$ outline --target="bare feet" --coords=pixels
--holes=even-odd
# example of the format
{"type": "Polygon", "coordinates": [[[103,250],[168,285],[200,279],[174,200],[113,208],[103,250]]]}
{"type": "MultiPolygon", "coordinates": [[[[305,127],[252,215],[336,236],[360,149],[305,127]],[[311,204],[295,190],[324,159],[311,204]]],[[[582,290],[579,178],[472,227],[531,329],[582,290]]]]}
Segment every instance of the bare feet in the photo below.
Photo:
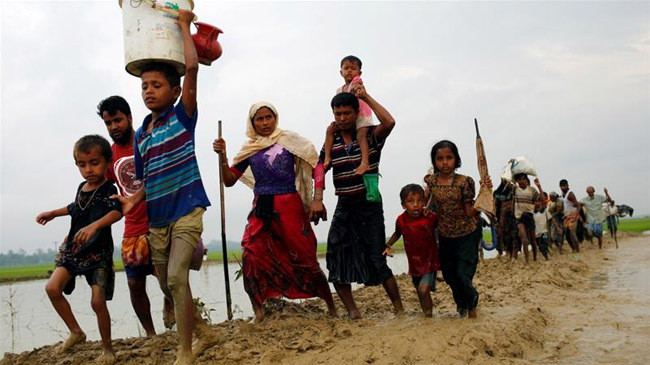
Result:
{"type": "Polygon", "coordinates": [[[370,170],[370,168],[369,164],[365,162],[361,162],[361,163],[354,171],[355,174],[358,175],[362,175],[366,173],[366,172],[370,170]]]}
{"type": "Polygon", "coordinates": [[[254,308],[254,312],[255,316],[254,315],[253,323],[260,323],[264,321],[265,317],[265,316],[264,312],[262,308],[254,308]]]}
{"type": "Polygon", "coordinates": [[[469,318],[476,319],[477,317],[477,312],[475,307],[474,309],[470,309],[468,312],[468,316],[469,318]]]}
{"type": "Polygon", "coordinates": [[[216,345],[218,343],[218,339],[215,333],[203,333],[197,340],[192,347],[192,354],[196,357],[200,356],[205,350],[216,345]]]}
{"type": "Polygon", "coordinates": [[[173,306],[173,302],[166,298],[164,299],[163,312],[163,318],[164,326],[168,329],[172,329],[175,323],[176,323],[174,310],[173,306]]]}
{"type": "Polygon", "coordinates": [[[397,316],[402,316],[400,315],[404,314],[404,309],[401,301],[402,300],[393,302],[394,309],[397,316]]]}
{"type": "Polygon", "coordinates": [[[339,316],[338,312],[335,307],[334,309],[330,309],[328,310],[328,314],[332,317],[336,318],[340,317],[339,316]]]}
{"type": "Polygon", "coordinates": [[[351,320],[357,320],[362,319],[362,317],[358,310],[355,310],[348,313],[347,318],[351,320]]]}
{"type": "Polygon", "coordinates": [[[190,365],[194,363],[194,357],[191,351],[188,351],[182,352],[179,350],[176,361],[175,360],[174,365],[190,365]]]}
{"type": "Polygon", "coordinates": [[[195,314],[195,318],[194,333],[197,338],[197,340],[192,347],[192,353],[194,357],[198,357],[202,352],[211,347],[217,344],[219,339],[216,334],[204,320],[200,316],[197,311],[195,314]]]}
{"type": "Polygon", "coordinates": [[[104,351],[101,356],[96,359],[95,362],[96,364],[105,365],[111,365],[115,363],[116,361],[116,356],[114,352],[108,352],[104,351]]]}
{"type": "Polygon", "coordinates": [[[83,342],[86,340],[86,336],[84,332],[74,333],[74,332],[70,334],[70,335],[59,347],[57,350],[57,354],[61,354],[65,352],[70,348],[75,345],[83,342]]]}

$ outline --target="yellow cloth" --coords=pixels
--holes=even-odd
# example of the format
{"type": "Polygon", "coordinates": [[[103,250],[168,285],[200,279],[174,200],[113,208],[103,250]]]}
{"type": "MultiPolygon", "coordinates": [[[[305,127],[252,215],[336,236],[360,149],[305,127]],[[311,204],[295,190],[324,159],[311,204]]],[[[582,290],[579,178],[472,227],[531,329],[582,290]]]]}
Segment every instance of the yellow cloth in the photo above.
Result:
{"type": "MultiPolygon", "coordinates": [[[[312,198],[312,179],[313,169],[317,164],[319,156],[314,146],[310,141],[294,132],[278,128],[279,116],[277,111],[273,105],[267,102],[261,101],[252,105],[249,111],[248,117],[246,121],[247,129],[246,136],[250,138],[242,146],[240,150],[233,160],[235,165],[262,150],[272,146],[277,143],[293,154],[295,161],[296,188],[306,209],[308,208],[312,198]],[[270,109],[275,116],[275,130],[268,136],[260,136],[254,129],[252,120],[258,110],[264,107],[270,109]]],[[[250,166],[239,179],[251,189],[255,186],[255,182],[250,166]]]]}

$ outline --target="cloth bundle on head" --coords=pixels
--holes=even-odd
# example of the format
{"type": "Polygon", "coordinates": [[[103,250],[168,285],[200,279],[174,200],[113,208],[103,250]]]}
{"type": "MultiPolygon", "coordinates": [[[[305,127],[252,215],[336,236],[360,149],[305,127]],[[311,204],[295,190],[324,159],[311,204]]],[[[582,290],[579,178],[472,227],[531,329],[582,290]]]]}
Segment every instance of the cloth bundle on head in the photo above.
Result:
{"type": "MultiPolygon", "coordinates": [[[[312,196],[312,177],[313,169],[317,164],[319,156],[312,142],[294,132],[278,128],[279,116],[277,111],[273,105],[267,102],[261,101],[252,105],[249,111],[246,122],[247,128],[246,136],[250,138],[242,146],[238,154],[234,157],[233,162],[235,165],[262,150],[272,146],[277,143],[283,147],[295,156],[294,162],[296,179],[296,188],[306,209],[311,202],[312,196]],[[268,136],[261,136],[256,132],[252,121],[255,115],[260,109],[265,107],[272,111],[275,116],[275,130],[268,136]]],[[[250,166],[239,179],[251,189],[256,185],[250,166]]]]}
{"type": "Polygon", "coordinates": [[[535,176],[537,176],[537,173],[532,162],[528,157],[524,156],[516,157],[512,163],[511,171],[513,176],[520,174],[525,174],[535,176]]]}

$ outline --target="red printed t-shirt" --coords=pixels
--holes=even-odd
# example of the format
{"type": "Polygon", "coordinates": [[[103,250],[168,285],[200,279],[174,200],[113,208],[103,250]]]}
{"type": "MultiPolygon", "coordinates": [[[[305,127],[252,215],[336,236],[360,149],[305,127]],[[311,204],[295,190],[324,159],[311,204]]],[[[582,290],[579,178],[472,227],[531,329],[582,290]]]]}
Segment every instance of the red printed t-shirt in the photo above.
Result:
{"type": "Polygon", "coordinates": [[[434,233],[438,220],[438,214],[432,213],[415,218],[411,217],[405,210],[397,219],[395,232],[399,235],[403,236],[403,240],[409,265],[409,275],[416,277],[420,277],[433,272],[439,270],[438,247],[434,233]]]}
{"type": "MultiPolygon", "coordinates": [[[[106,177],[108,180],[116,183],[119,189],[121,195],[129,197],[138,191],[143,185],[141,181],[136,179],[133,152],[133,145],[122,146],[114,143],[112,146],[113,158],[114,164],[107,170],[106,177]]],[[[130,211],[125,217],[125,229],[123,237],[135,237],[149,232],[149,227],[145,201],[142,201],[130,211]]]]}

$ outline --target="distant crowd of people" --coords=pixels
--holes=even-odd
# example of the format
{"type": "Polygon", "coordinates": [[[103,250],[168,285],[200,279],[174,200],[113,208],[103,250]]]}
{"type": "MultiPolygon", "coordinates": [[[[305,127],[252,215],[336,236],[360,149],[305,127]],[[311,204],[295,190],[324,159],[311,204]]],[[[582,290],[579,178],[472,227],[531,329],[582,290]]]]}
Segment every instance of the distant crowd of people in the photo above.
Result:
{"type": "Polygon", "coordinates": [[[534,180],[537,190],[531,186],[528,174],[515,174],[513,181],[503,179],[494,193],[497,222],[497,243],[496,247],[499,257],[505,253],[510,259],[517,259],[518,253],[523,250],[525,257],[525,263],[529,263],[529,245],[533,252],[533,260],[537,259],[537,250],[548,260],[550,248],[555,247],[561,255],[565,238],[572,252],[580,252],[580,244],[587,238],[591,243],[594,237],[598,240],[598,248],[602,248],[603,227],[606,222],[609,232],[614,235],[618,222],[616,207],[606,188],[604,188],[604,195],[596,194],[593,186],[586,187],[586,196],[578,201],[568,182],[565,178],[559,181],[560,194],[554,191],[548,193],[544,192],[538,178],[534,180]]]}

